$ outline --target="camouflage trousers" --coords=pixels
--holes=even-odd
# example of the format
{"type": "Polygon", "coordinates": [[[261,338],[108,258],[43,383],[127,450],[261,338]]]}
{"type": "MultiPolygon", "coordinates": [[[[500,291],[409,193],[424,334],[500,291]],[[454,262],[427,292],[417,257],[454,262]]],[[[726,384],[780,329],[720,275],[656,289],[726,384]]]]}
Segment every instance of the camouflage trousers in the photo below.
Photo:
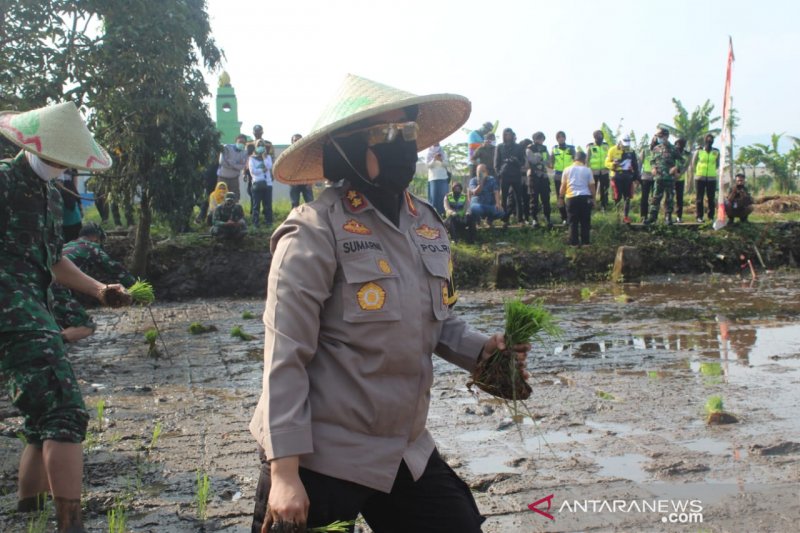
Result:
{"type": "Polygon", "coordinates": [[[224,225],[212,227],[210,232],[212,236],[226,240],[240,240],[244,238],[247,231],[245,227],[238,224],[228,226],[224,225]]]}
{"type": "Polygon", "coordinates": [[[23,432],[29,444],[40,445],[46,440],[73,443],[81,443],[85,437],[89,416],[85,408],[80,389],[71,365],[66,356],[66,351],[61,337],[58,333],[46,331],[31,331],[27,332],[0,332],[0,373],[6,381],[12,404],[19,409],[24,417],[23,432]]]}
{"type": "Polygon", "coordinates": [[[64,287],[53,285],[52,290],[54,299],[52,310],[54,316],[59,327],[63,329],[69,327],[87,327],[93,330],[97,327],[83,305],[76,298],[72,291],[64,287]]]}
{"type": "Polygon", "coordinates": [[[662,199],[666,195],[665,204],[665,215],[669,216],[672,214],[674,206],[675,182],[673,179],[660,179],[656,176],[655,183],[655,191],[651,201],[649,212],[649,220],[654,221],[657,219],[662,199]]]}

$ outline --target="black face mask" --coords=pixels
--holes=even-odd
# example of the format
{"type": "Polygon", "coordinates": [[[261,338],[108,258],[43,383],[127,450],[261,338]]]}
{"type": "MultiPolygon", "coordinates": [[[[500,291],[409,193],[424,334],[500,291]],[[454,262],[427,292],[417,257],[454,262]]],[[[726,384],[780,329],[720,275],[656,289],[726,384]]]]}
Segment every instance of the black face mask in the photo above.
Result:
{"type": "Polygon", "coordinates": [[[323,149],[323,176],[330,181],[338,181],[344,179],[353,184],[363,182],[367,175],[366,162],[366,152],[367,148],[366,141],[358,135],[355,135],[336,140],[346,156],[347,161],[331,142],[326,143],[323,149]]]}
{"type": "Polygon", "coordinates": [[[379,165],[379,173],[375,178],[373,182],[377,188],[382,189],[392,194],[399,195],[406,189],[413,179],[416,170],[417,156],[417,146],[416,141],[405,141],[400,137],[393,142],[378,144],[371,148],[377,157],[379,165]]]}
{"type": "Polygon", "coordinates": [[[742,184],[737,184],[736,187],[738,189],[743,189],[744,187],[744,185],[742,184]]]}

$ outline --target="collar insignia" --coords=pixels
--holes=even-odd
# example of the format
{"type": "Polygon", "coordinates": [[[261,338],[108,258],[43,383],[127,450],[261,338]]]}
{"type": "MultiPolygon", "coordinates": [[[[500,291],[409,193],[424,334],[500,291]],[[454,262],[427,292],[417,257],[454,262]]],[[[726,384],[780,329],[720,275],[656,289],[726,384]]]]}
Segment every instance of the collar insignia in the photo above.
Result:
{"type": "Polygon", "coordinates": [[[429,226],[424,224],[415,230],[418,235],[423,238],[429,240],[437,240],[440,236],[440,230],[429,226]]]}
{"type": "Polygon", "coordinates": [[[413,201],[411,194],[406,190],[405,193],[405,197],[407,205],[407,207],[411,215],[415,217],[419,215],[413,201]]]}
{"type": "Polygon", "coordinates": [[[353,219],[349,219],[343,226],[343,229],[348,232],[360,235],[371,235],[372,231],[367,227],[363,224],[353,219]]]}
{"type": "Polygon", "coordinates": [[[352,212],[357,212],[363,210],[368,204],[366,198],[362,194],[355,190],[351,189],[346,192],[344,198],[345,204],[347,204],[352,212]]]}

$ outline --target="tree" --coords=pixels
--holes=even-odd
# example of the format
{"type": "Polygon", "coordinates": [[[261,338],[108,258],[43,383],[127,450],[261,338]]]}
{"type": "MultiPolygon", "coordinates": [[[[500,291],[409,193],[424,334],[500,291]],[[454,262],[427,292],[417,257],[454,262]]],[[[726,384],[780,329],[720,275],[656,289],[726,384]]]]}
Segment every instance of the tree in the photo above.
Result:
{"type": "Polygon", "coordinates": [[[770,145],[758,143],[753,145],[747,149],[753,160],[763,165],[774,181],[780,193],[789,193],[797,190],[797,181],[798,163],[800,159],[800,143],[795,138],[795,146],[787,154],[780,154],[778,146],[783,135],[772,133],[770,145]]]}
{"type": "Polygon", "coordinates": [[[468,147],[467,143],[459,143],[455,144],[450,144],[442,145],[442,149],[446,153],[450,170],[455,178],[463,179],[469,175],[469,162],[468,147]]]}
{"type": "Polygon", "coordinates": [[[219,138],[203,100],[208,94],[208,88],[198,67],[201,60],[210,70],[218,65],[221,55],[210,35],[210,28],[204,0],[107,0],[97,5],[104,24],[105,33],[95,55],[98,68],[91,103],[96,111],[94,118],[98,137],[110,150],[115,159],[114,179],[111,183],[113,192],[129,196],[137,193],[140,199],[140,220],[137,228],[131,272],[141,275],[146,273],[153,211],[162,215],[175,232],[186,224],[192,210],[195,192],[202,187],[201,171],[219,138]]]}

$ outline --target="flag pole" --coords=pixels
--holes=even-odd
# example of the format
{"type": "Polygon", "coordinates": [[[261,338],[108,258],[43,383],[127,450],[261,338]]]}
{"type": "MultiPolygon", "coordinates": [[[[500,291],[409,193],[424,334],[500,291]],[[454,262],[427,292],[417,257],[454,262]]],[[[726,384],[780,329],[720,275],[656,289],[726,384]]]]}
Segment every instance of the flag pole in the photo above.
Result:
{"type": "MultiPolygon", "coordinates": [[[[732,101],[731,94],[731,83],[733,63],[735,59],[733,54],[732,39],[729,35],[729,48],[728,52],[723,104],[723,109],[722,118],[723,122],[721,134],[720,144],[723,148],[720,152],[720,165],[718,173],[719,184],[717,214],[716,219],[713,224],[713,229],[718,230],[726,226],[727,220],[725,209],[725,168],[728,142],[731,137],[730,126],[730,117],[732,101]]],[[[733,166],[733,159],[729,163],[733,166]]]]}

